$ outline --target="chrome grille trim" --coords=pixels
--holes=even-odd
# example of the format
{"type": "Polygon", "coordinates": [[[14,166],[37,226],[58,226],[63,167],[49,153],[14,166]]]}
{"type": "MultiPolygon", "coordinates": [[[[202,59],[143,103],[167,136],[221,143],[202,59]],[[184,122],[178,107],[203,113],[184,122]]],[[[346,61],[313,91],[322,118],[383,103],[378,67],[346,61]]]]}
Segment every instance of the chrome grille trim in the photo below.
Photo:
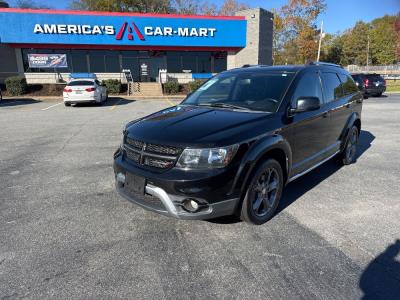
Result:
{"type": "Polygon", "coordinates": [[[141,141],[126,137],[124,141],[123,147],[126,154],[126,158],[140,165],[142,165],[165,170],[171,168],[175,165],[178,158],[183,149],[177,147],[162,145],[158,145],[141,141]]]}

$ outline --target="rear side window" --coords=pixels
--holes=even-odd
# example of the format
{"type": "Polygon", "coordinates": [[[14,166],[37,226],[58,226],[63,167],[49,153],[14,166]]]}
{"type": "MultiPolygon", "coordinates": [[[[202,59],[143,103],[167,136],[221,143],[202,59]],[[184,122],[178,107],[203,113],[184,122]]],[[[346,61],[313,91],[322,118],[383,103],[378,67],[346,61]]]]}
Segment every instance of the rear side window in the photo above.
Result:
{"type": "Polygon", "coordinates": [[[321,76],[323,84],[325,98],[326,102],[331,102],[342,97],[343,93],[341,83],[336,73],[322,73],[321,76]]]}
{"type": "Polygon", "coordinates": [[[68,86],[93,86],[94,84],[94,82],[93,81],[81,80],[78,80],[74,81],[70,81],[72,82],[68,83],[68,86]]]}
{"type": "Polygon", "coordinates": [[[317,73],[309,72],[303,75],[303,76],[298,83],[296,89],[294,93],[293,100],[294,101],[301,97],[317,97],[322,101],[323,101],[322,96],[322,92],[320,79],[317,73]]]}
{"type": "Polygon", "coordinates": [[[343,74],[339,74],[340,79],[342,83],[343,90],[345,95],[349,95],[358,92],[358,90],[357,86],[351,77],[347,75],[343,74]]]}

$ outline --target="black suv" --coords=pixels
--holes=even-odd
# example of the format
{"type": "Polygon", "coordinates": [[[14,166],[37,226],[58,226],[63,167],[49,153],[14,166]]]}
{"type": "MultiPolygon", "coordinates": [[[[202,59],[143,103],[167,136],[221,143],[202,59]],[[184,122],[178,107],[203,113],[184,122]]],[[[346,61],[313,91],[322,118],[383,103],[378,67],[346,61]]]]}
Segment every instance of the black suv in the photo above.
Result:
{"type": "Polygon", "coordinates": [[[125,198],[147,209],[166,215],[184,219],[207,219],[237,213],[245,221],[255,224],[262,224],[272,217],[277,208],[285,185],[337,155],[343,164],[349,164],[355,161],[357,144],[361,127],[362,96],[348,72],[336,65],[315,63],[304,66],[249,66],[223,72],[204,83],[198,90],[191,94],[180,104],[131,122],[126,125],[121,146],[114,154],[114,167],[117,191],[125,198]]]}
{"type": "Polygon", "coordinates": [[[386,90],[386,82],[382,76],[378,74],[353,74],[350,76],[352,76],[358,87],[365,97],[369,96],[375,96],[380,97],[386,90]]]}

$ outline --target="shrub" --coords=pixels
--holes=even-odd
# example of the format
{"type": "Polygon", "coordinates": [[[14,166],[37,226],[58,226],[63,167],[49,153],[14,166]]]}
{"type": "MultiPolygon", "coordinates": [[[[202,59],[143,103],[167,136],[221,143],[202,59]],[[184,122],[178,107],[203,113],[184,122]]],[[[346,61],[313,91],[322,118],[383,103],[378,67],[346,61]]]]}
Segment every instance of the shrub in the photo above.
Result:
{"type": "Polygon", "coordinates": [[[180,90],[180,86],[178,82],[176,81],[169,81],[164,84],[164,89],[165,93],[170,94],[177,94],[180,90]]]}
{"type": "Polygon", "coordinates": [[[121,83],[119,80],[115,79],[110,79],[106,80],[103,80],[102,82],[106,87],[109,94],[119,94],[121,91],[121,83]]]}
{"type": "Polygon", "coordinates": [[[188,83],[188,86],[189,92],[193,92],[197,90],[204,82],[203,80],[194,80],[196,81],[192,81],[188,83]]]}
{"type": "Polygon", "coordinates": [[[5,80],[6,86],[6,88],[9,94],[13,96],[19,96],[24,94],[27,90],[27,83],[25,78],[21,76],[12,76],[14,77],[10,77],[5,80]]]}

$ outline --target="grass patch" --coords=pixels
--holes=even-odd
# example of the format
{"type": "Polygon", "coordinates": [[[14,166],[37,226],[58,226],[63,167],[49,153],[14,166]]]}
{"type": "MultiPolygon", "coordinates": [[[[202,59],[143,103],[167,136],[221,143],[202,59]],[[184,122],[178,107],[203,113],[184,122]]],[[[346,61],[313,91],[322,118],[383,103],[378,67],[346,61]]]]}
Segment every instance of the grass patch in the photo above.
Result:
{"type": "Polygon", "coordinates": [[[389,85],[391,86],[387,86],[386,89],[387,92],[399,92],[400,94],[400,85],[395,85],[395,86],[393,85],[389,85]]]}

